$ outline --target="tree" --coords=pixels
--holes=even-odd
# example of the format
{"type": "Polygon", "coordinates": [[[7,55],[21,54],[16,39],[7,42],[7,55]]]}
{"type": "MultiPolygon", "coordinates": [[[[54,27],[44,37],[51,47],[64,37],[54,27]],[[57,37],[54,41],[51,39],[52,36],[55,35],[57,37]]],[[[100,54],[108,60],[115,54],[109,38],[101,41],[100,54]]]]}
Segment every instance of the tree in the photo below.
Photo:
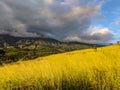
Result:
{"type": "Polygon", "coordinates": [[[5,56],[5,51],[1,49],[0,50],[0,64],[1,66],[5,56]]]}
{"type": "Polygon", "coordinates": [[[1,57],[5,55],[5,51],[1,49],[0,51],[0,55],[1,57]]]}
{"type": "Polygon", "coordinates": [[[95,45],[94,44],[93,48],[96,53],[97,50],[97,46],[95,45]]]}
{"type": "Polygon", "coordinates": [[[109,45],[113,45],[113,43],[109,43],[109,45]]]}
{"type": "Polygon", "coordinates": [[[120,43],[120,41],[117,41],[118,46],[120,43]]]}
{"type": "Polygon", "coordinates": [[[37,49],[39,45],[39,42],[35,42],[33,52],[34,58],[38,57],[37,56],[37,49]]]}

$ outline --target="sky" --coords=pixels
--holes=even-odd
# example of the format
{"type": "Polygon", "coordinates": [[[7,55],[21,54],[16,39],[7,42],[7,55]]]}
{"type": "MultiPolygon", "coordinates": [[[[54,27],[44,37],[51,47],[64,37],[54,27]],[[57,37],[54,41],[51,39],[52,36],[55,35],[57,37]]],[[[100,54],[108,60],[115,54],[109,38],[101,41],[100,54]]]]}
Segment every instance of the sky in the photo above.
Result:
{"type": "Polygon", "coordinates": [[[115,42],[119,40],[120,40],[120,12],[120,0],[0,0],[0,34],[8,34],[13,36],[24,37],[47,37],[54,38],[61,41],[76,41],[88,43],[106,43],[115,42]]]}
{"type": "Polygon", "coordinates": [[[92,22],[94,26],[100,26],[108,28],[112,33],[113,34],[113,38],[109,41],[112,42],[120,41],[120,0],[105,0],[107,1],[103,3],[105,4],[103,4],[101,9],[101,13],[103,17],[103,19],[99,20],[93,20],[92,22]]]}

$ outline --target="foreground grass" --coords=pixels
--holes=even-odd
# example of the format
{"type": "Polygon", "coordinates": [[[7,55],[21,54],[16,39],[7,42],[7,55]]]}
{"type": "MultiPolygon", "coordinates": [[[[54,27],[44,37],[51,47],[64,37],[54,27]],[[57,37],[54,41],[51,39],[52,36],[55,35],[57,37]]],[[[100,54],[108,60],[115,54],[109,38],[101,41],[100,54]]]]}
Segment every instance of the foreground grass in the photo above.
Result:
{"type": "Polygon", "coordinates": [[[37,59],[33,61],[30,61],[18,62],[14,64],[5,65],[0,67],[0,90],[120,90],[120,46],[118,45],[112,45],[114,46],[110,46],[102,48],[97,49],[97,51],[92,49],[85,50],[79,51],[75,51],[63,54],[59,54],[37,59]]]}

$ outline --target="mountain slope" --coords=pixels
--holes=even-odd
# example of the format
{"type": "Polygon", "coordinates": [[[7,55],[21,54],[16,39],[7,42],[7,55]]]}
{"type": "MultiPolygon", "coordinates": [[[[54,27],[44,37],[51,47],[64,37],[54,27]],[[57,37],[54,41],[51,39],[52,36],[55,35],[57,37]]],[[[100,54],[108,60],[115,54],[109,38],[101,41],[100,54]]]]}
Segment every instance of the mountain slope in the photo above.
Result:
{"type": "MultiPolygon", "coordinates": [[[[5,34],[1,34],[0,37],[0,47],[5,47],[4,44],[8,44],[6,45],[11,46],[18,48],[19,48],[19,45],[23,45],[24,47],[34,45],[42,45],[47,44],[45,45],[54,44],[62,44],[77,45],[81,45],[85,46],[83,45],[88,46],[93,46],[94,44],[83,43],[79,42],[61,42],[57,40],[51,38],[47,38],[33,37],[16,37],[5,34]]],[[[95,45],[98,46],[103,46],[101,45],[95,45]]]]}
{"type": "Polygon", "coordinates": [[[4,47],[4,43],[5,43],[11,46],[19,48],[18,44],[19,45],[20,44],[25,45],[29,44],[27,45],[34,45],[37,41],[39,45],[41,43],[44,42],[48,43],[46,42],[55,43],[60,43],[60,41],[50,38],[46,38],[34,37],[16,37],[4,34],[2,35],[0,35],[0,46],[3,47],[4,47]]]}

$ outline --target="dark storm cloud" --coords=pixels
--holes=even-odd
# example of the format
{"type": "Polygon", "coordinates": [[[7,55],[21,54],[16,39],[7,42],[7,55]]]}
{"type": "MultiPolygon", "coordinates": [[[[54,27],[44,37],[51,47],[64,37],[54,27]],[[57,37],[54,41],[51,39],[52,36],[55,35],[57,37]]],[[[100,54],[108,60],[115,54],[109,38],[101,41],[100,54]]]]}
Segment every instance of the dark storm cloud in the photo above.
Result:
{"type": "Polygon", "coordinates": [[[60,2],[59,0],[1,0],[0,3],[0,32],[1,34],[5,33],[10,34],[16,36],[21,36],[32,37],[39,36],[43,35],[47,37],[52,37],[61,40],[74,40],[86,42],[91,41],[90,43],[95,42],[101,42],[109,40],[112,36],[111,32],[109,30],[105,33],[103,34],[101,30],[102,29],[98,29],[98,32],[91,34],[94,30],[89,32],[89,29],[91,25],[91,20],[92,18],[96,18],[100,16],[100,11],[102,4],[97,2],[96,4],[95,0],[91,0],[92,2],[82,4],[80,3],[83,3],[83,0],[64,0],[64,2],[60,2]],[[97,36],[97,40],[96,38],[97,36]]]}

